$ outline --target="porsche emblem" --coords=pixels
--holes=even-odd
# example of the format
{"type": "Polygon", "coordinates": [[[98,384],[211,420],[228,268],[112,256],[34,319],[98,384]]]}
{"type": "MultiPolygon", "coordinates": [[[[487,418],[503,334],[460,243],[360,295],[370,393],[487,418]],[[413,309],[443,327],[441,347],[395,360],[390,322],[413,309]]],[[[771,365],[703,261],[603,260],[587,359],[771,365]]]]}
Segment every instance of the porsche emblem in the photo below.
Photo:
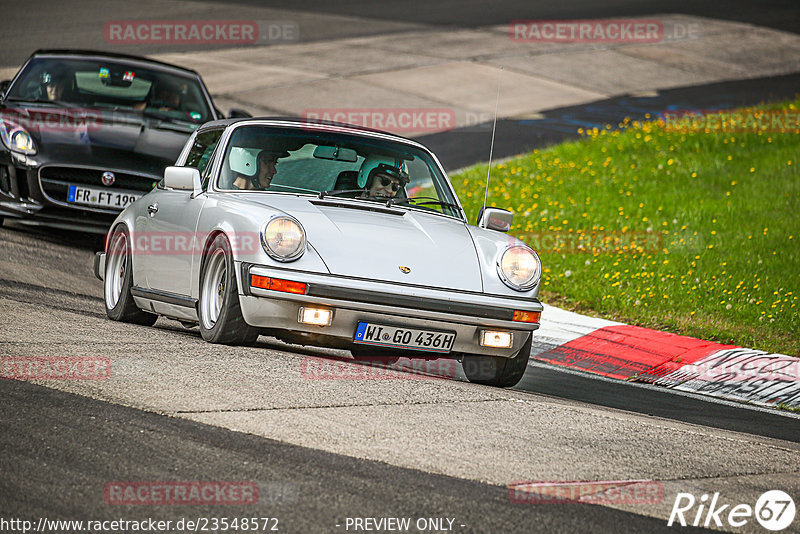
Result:
{"type": "Polygon", "coordinates": [[[403,273],[405,274],[409,274],[411,272],[411,268],[406,266],[399,266],[399,270],[403,273]]]}

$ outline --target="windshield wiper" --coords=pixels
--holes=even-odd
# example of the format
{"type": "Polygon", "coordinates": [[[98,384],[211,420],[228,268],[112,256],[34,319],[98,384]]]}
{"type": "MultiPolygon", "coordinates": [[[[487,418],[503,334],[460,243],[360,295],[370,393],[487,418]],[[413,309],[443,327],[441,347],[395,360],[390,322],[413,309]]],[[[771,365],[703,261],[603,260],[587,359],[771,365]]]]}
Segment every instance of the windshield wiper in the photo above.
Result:
{"type": "MultiPolygon", "coordinates": [[[[144,110],[137,111],[144,117],[150,118],[174,124],[196,124],[189,120],[183,120],[173,117],[165,115],[155,112],[144,110]]],[[[136,113],[137,109],[132,112],[136,113]]]]}
{"type": "MultiPolygon", "coordinates": [[[[271,188],[264,191],[270,192],[272,187],[281,188],[287,189],[293,191],[297,191],[305,193],[316,193],[316,191],[311,189],[297,187],[281,184],[274,184],[269,187],[271,188]]],[[[271,192],[281,192],[278,188],[276,190],[271,192]]]]}
{"type": "Polygon", "coordinates": [[[12,102],[21,102],[43,104],[49,104],[60,107],[74,107],[74,105],[60,100],[31,99],[25,98],[16,97],[12,97],[5,100],[12,102]]]}
{"type": "Polygon", "coordinates": [[[341,194],[350,193],[362,193],[366,190],[362,189],[348,189],[346,190],[329,190],[320,192],[318,196],[319,199],[323,199],[327,196],[336,196],[341,194]]]}
{"type": "Polygon", "coordinates": [[[433,197],[424,197],[402,198],[393,197],[389,199],[387,203],[387,207],[390,207],[395,204],[408,204],[412,206],[439,205],[439,206],[452,208],[457,210],[460,208],[455,204],[439,200],[433,197]]]}

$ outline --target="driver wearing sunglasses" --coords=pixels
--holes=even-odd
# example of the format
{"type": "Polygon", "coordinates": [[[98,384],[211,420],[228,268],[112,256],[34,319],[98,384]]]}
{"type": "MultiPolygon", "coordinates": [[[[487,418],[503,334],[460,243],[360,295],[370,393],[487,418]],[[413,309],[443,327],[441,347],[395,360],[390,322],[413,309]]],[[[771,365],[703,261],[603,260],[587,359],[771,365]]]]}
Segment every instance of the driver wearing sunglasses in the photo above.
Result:
{"type": "Polygon", "coordinates": [[[396,196],[401,188],[405,186],[409,180],[408,174],[404,169],[392,166],[385,163],[381,163],[370,172],[364,197],[378,197],[391,198],[396,196]]]}

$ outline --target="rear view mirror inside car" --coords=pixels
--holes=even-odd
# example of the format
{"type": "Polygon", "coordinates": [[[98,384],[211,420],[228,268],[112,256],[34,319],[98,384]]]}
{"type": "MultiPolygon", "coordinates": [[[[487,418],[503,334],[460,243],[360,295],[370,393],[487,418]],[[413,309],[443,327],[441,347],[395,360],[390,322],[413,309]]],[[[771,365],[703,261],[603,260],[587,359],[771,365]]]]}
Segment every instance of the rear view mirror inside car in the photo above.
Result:
{"type": "Polygon", "coordinates": [[[356,162],[358,158],[355,150],[336,146],[318,146],[314,151],[313,156],[316,158],[348,162],[356,162]]]}

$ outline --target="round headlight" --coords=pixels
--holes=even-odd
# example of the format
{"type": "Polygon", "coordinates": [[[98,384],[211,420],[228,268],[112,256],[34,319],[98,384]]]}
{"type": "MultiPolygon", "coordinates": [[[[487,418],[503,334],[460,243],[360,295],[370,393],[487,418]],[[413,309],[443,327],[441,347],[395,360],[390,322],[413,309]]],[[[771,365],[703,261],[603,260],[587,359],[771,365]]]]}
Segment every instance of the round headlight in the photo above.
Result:
{"type": "Polygon", "coordinates": [[[305,232],[298,222],[288,217],[276,217],[269,221],[262,232],[262,244],[265,250],[273,259],[283,262],[293,261],[301,256],[305,250],[305,232]]]}
{"type": "Polygon", "coordinates": [[[23,130],[17,130],[11,134],[11,140],[12,148],[16,149],[22,152],[33,152],[34,148],[33,141],[29,133],[23,130]]]}
{"type": "Polygon", "coordinates": [[[539,259],[535,252],[526,247],[520,246],[512,246],[504,251],[500,257],[498,263],[498,271],[502,280],[510,287],[516,290],[527,290],[532,288],[538,283],[541,272],[541,264],[539,259]]]}
{"type": "Polygon", "coordinates": [[[29,132],[19,125],[5,119],[0,118],[0,138],[5,146],[12,151],[19,152],[26,154],[36,154],[36,148],[32,137],[29,132]]]}

